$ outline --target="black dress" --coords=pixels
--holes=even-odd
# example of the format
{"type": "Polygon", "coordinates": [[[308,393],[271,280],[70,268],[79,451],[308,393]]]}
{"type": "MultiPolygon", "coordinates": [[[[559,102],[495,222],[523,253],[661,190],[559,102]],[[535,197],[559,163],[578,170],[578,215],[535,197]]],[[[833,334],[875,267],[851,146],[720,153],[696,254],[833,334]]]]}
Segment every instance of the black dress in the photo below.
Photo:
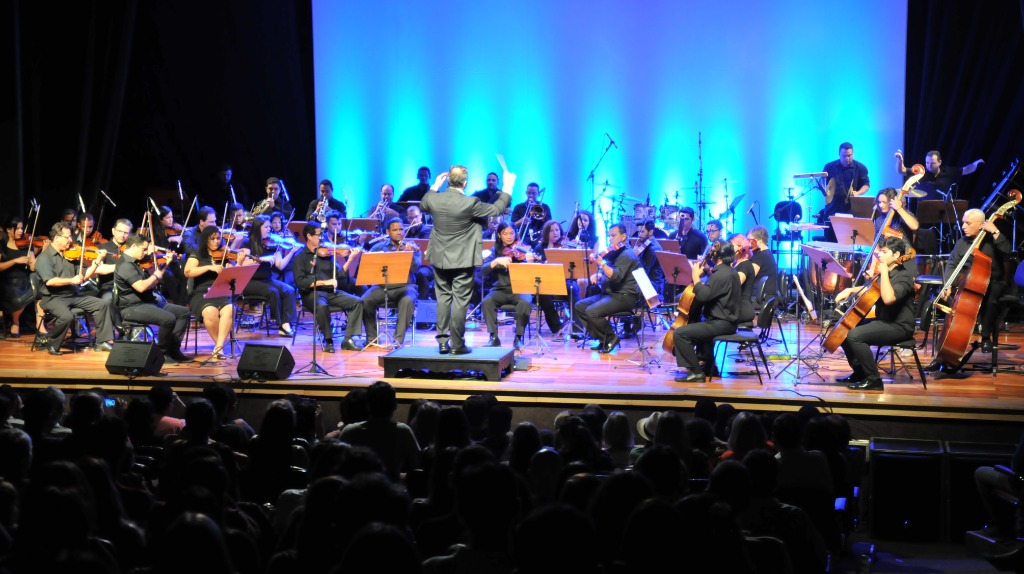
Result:
{"type": "MultiPolygon", "coordinates": [[[[200,316],[205,308],[209,306],[213,306],[219,309],[230,304],[229,297],[217,297],[209,299],[203,297],[217,279],[218,273],[211,271],[207,271],[201,275],[194,277],[189,307],[194,315],[200,316]]],[[[197,251],[190,256],[190,259],[196,259],[199,267],[210,265],[214,263],[209,255],[202,256],[197,251]]]]}
{"type": "MultiPolygon", "coordinates": [[[[9,314],[25,308],[35,299],[32,290],[28,265],[18,264],[12,266],[0,274],[0,307],[4,312],[9,314]]],[[[28,249],[10,249],[6,242],[0,248],[0,253],[3,261],[8,261],[28,255],[28,249]]]]}

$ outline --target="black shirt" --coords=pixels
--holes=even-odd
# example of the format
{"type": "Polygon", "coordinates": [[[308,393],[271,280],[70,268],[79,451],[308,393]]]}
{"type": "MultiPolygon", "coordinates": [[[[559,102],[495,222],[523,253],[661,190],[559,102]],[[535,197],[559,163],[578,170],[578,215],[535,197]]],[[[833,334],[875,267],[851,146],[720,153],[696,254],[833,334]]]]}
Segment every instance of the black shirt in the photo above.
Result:
{"type": "Polygon", "coordinates": [[[680,245],[680,253],[684,254],[691,261],[699,258],[707,248],[708,240],[705,234],[695,228],[691,228],[688,233],[682,234],[681,230],[677,230],[672,238],[678,240],[680,245]]]}
{"type": "Polygon", "coordinates": [[[56,287],[47,286],[46,282],[54,278],[72,278],[78,273],[78,264],[68,260],[51,245],[44,250],[37,260],[36,265],[36,273],[39,278],[39,294],[43,297],[72,297],[78,294],[79,286],[75,285],[55,286],[56,287]]]}
{"type": "MultiPolygon", "coordinates": [[[[197,294],[206,293],[216,280],[219,275],[216,271],[207,271],[202,274],[193,278],[193,294],[197,294]]],[[[195,259],[200,267],[216,264],[221,261],[214,262],[212,258],[209,254],[201,255],[198,250],[189,256],[190,259],[195,259]]]]}
{"type": "MultiPolygon", "coordinates": [[[[325,214],[333,209],[341,213],[341,218],[345,218],[347,210],[345,205],[332,196],[328,196],[328,207],[324,212],[325,214]]],[[[321,200],[319,197],[310,202],[306,215],[306,220],[312,220],[317,207],[321,200]]],[[[287,213],[281,212],[287,217],[287,213]]]]}
{"type": "Polygon", "coordinates": [[[492,191],[486,188],[476,192],[472,195],[478,198],[482,202],[492,204],[495,202],[502,192],[499,188],[492,191]]]}
{"type": "MultiPolygon", "coordinates": [[[[953,184],[958,184],[962,178],[963,168],[957,166],[941,165],[936,173],[926,172],[917,185],[917,189],[927,193],[926,197],[921,199],[941,199],[937,192],[947,193],[953,184]]],[[[910,177],[913,174],[909,170],[905,175],[905,179],[910,177]]]]}
{"type": "Polygon", "coordinates": [[[770,250],[762,249],[753,254],[750,260],[751,263],[759,268],[754,280],[755,285],[763,277],[767,277],[767,282],[764,288],[765,297],[769,298],[775,295],[777,291],[776,279],[778,272],[777,262],[770,250]]]}
{"type": "Polygon", "coordinates": [[[738,310],[741,293],[741,287],[738,275],[734,269],[728,265],[717,265],[712,271],[706,283],[698,282],[694,284],[695,303],[702,304],[704,318],[712,320],[724,320],[734,324],[738,322],[738,310]]]}
{"type": "MultiPolygon", "coordinates": [[[[614,258],[609,264],[613,269],[613,273],[610,278],[606,276],[602,288],[602,293],[607,295],[616,294],[636,297],[638,290],[638,286],[632,272],[640,266],[639,259],[631,248],[625,247],[606,256],[606,262],[614,258]]],[[[603,268],[597,271],[604,274],[603,268]]]]}
{"type": "Polygon", "coordinates": [[[421,201],[430,188],[429,184],[423,183],[425,184],[419,184],[405,189],[402,193],[397,201],[400,202],[417,201],[421,201]]]}
{"type": "MultiPolygon", "coordinates": [[[[320,280],[329,280],[336,277],[340,286],[347,274],[341,266],[337,265],[336,260],[333,256],[329,257],[319,257],[306,246],[299,251],[293,258],[293,273],[295,280],[295,285],[303,296],[310,293],[314,282],[320,280]]],[[[332,292],[336,290],[332,287],[321,285],[317,287],[317,291],[332,292]]]]}
{"type": "Polygon", "coordinates": [[[118,304],[121,309],[140,304],[160,304],[153,289],[139,293],[132,287],[135,282],[149,279],[148,273],[139,266],[139,261],[126,254],[122,254],[117,263],[116,271],[112,275],[118,294],[118,304]]]}
{"type": "Polygon", "coordinates": [[[892,305],[885,304],[880,297],[876,304],[876,316],[877,320],[892,322],[902,327],[909,333],[913,332],[915,325],[915,316],[913,306],[913,302],[915,294],[914,277],[902,264],[889,272],[890,282],[893,288],[896,300],[892,305]]]}
{"type": "MultiPolygon", "coordinates": [[[[644,249],[639,257],[641,264],[659,296],[663,296],[665,284],[665,275],[655,253],[662,250],[662,247],[657,241],[652,239],[651,244],[644,249]]],[[[638,244],[642,245],[643,241],[638,244]]]]}
{"type": "Polygon", "coordinates": [[[834,194],[832,200],[825,208],[825,215],[831,215],[837,213],[849,213],[851,204],[850,197],[850,190],[857,191],[866,185],[870,185],[867,167],[854,159],[849,166],[843,167],[841,160],[836,160],[825,165],[822,171],[829,173],[827,179],[829,185],[834,185],[834,194]]]}
{"type": "MultiPolygon", "coordinates": [[[[1004,277],[1004,264],[1005,256],[1011,252],[1011,242],[1001,232],[998,239],[993,240],[991,234],[986,234],[979,247],[980,251],[991,258],[991,281],[1001,281],[1004,277]]],[[[964,257],[969,257],[964,269],[965,272],[969,270],[973,264],[973,253],[967,253],[975,238],[966,236],[959,239],[954,246],[949,262],[945,267],[944,280],[948,280],[952,273],[964,257]]]]}

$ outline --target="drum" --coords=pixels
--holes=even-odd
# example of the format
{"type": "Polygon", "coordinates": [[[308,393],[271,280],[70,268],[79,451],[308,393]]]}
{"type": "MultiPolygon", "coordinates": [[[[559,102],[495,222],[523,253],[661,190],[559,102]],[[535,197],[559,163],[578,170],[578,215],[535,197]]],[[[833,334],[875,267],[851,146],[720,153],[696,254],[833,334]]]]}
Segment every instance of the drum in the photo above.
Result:
{"type": "Polygon", "coordinates": [[[827,244],[823,242],[812,242],[808,244],[821,249],[827,245],[835,249],[824,249],[842,265],[844,270],[852,277],[845,277],[826,269],[823,273],[819,273],[818,266],[810,263],[806,270],[808,283],[812,286],[816,294],[822,294],[826,296],[835,296],[843,290],[852,286],[852,279],[860,268],[860,263],[864,257],[864,253],[854,252],[849,247],[836,244],[827,244]]]}
{"type": "Polygon", "coordinates": [[[621,222],[626,228],[626,233],[627,237],[631,237],[637,230],[637,225],[635,221],[633,216],[624,216],[621,218],[621,222]]]}
{"type": "Polygon", "coordinates": [[[641,204],[634,204],[634,221],[638,223],[642,221],[655,220],[655,208],[653,205],[641,204]]]}
{"type": "Polygon", "coordinates": [[[664,204],[659,207],[659,214],[658,218],[666,227],[670,226],[674,228],[678,227],[679,213],[679,208],[676,206],[664,204]]]}

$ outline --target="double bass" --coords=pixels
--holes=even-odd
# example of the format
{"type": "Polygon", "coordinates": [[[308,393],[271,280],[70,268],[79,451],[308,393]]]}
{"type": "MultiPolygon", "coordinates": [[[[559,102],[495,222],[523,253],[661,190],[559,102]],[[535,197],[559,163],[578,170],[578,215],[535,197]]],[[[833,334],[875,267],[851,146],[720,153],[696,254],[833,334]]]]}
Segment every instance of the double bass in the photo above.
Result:
{"type": "MultiPolygon", "coordinates": [[[[983,228],[978,232],[968,250],[943,286],[940,294],[950,289],[963,269],[969,257],[973,257],[973,262],[969,271],[960,282],[946,319],[944,328],[940,337],[941,345],[936,359],[948,368],[959,369],[966,359],[982,302],[988,290],[991,274],[992,258],[982,252],[979,247],[986,234],[983,228]]],[[[994,222],[1022,201],[1022,193],[1015,189],[1006,193],[1012,200],[1005,203],[989,217],[988,222],[994,222]]],[[[997,304],[991,300],[988,304],[997,304]]]]}
{"type": "MultiPolygon", "coordinates": [[[[674,353],[674,333],[675,329],[687,325],[690,321],[690,317],[695,298],[694,284],[688,285],[680,296],[677,305],[677,312],[674,320],[671,326],[667,331],[662,341],[662,349],[669,353],[674,353]]],[[[718,252],[721,247],[722,243],[717,241],[709,244],[705,251],[695,265],[702,267],[710,256],[718,252]]]]}
{"type": "Polygon", "coordinates": [[[925,176],[925,167],[920,164],[914,164],[911,170],[913,175],[906,180],[896,197],[892,200],[886,217],[876,236],[871,250],[861,271],[868,276],[877,275],[878,271],[872,254],[877,250],[882,239],[886,237],[903,237],[902,233],[890,227],[896,210],[896,205],[901,205],[904,199],[915,186],[925,176]],[[863,270],[866,266],[867,271],[863,270]]]}

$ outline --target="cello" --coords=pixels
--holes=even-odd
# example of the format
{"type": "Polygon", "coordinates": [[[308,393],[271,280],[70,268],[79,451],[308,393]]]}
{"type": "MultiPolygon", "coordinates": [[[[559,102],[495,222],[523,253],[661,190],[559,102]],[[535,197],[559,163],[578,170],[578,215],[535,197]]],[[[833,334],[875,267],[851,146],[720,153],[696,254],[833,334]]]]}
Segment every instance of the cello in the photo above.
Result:
{"type": "MultiPolygon", "coordinates": [[[[940,348],[936,359],[948,368],[959,369],[966,359],[982,302],[988,290],[991,274],[992,258],[981,251],[979,247],[987,233],[981,228],[966,253],[943,286],[940,293],[946,292],[952,285],[963,269],[969,257],[974,257],[970,270],[960,282],[957,293],[950,307],[942,334],[940,348]]],[[[1019,190],[1013,189],[1006,194],[1012,199],[1003,205],[989,217],[988,221],[993,222],[1021,202],[1022,196],[1019,190]]]]}
{"type": "MultiPolygon", "coordinates": [[[[671,326],[667,331],[662,341],[662,349],[669,353],[674,353],[674,333],[675,329],[687,325],[690,321],[690,317],[695,298],[694,284],[688,285],[680,296],[677,305],[677,312],[674,320],[671,326]]],[[[722,243],[717,241],[709,244],[705,251],[695,265],[702,267],[710,256],[718,252],[721,247],[722,243]]]]}
{"type": "MultiPolygon", "coordinates": [[[[846,339],[850,331],[858,325],[869,313],[881,296],[881,287],[878,281],[880,274],[876,275],[856,293],[850,297],[852,302],[841,318],[831,329],[824,339],[822,346],[831,353],[835,352],[846,339]]],[[[916,257],[916,253],[913,248],[909,248],[907,253],[902,255],[890,264],[890,270],[916,257]]]]}
{"type": "MultiPolygon", "coordinates": [[[[903,185],[896,197],[892,200],[886,217],[875,238],[874,243],[861,270],[862,274],[869,276],[878,275],[877,264],[872,256],[881,241],[885,237],[903,237],[902,233],[890,227],[896,210],[896,206],[901,204],[907,195],[925,175],[925,168],[920,164],[914,164],[911,170],[914,175],[910,176],[903,185]]],[[[854,279],[855,284],[858,279],[854,279]]]]}

